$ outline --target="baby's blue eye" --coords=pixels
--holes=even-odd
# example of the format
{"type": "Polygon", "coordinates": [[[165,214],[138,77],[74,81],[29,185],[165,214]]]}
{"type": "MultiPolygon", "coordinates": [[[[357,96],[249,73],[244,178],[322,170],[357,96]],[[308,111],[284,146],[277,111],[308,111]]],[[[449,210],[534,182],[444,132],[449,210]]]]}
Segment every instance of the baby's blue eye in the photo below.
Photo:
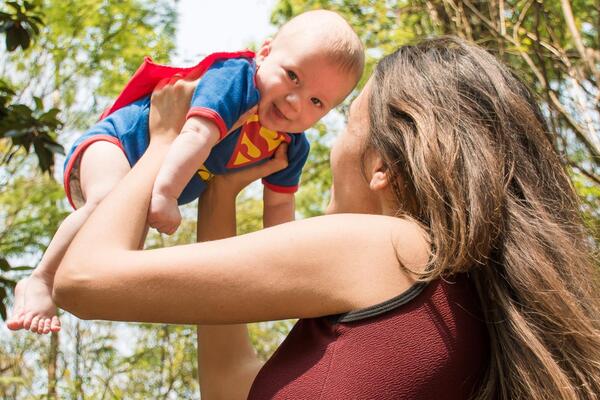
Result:
{"type": "Polygon", "coordinates": [[[299,80],[299,79],[296,73],[290,70],[287,70],[287,74],[290,79],[295,83],[297,84],[299,80]]]}
{"type": "Polygon", "coordinates": [[[323,103],[317,98],[313,97],[312,96],[311,101],[314,105],[318,107],[322,107],[323,105],[323,103]]]}

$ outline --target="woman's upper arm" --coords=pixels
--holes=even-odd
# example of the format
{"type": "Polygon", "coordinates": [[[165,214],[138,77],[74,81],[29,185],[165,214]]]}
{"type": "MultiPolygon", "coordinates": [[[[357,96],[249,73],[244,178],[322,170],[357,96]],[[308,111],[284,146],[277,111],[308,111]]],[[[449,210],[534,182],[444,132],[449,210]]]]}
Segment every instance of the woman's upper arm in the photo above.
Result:
{"type": "Polygon", "coordinates": [[[296,221],[246,235],[215,241],[155,250],[135,251],[122,250],[90,255],[76,268],[68,266],[58,272],[55,292],[58,304],[82,318],[175,323],[230,323],[320,316],[344,312],[372,305],[393,297],[409,287],[414,281],[399,266],[399,258],[408,268],[421,269],[428,259],[426,239],[416,224],[393,217],[351,214],[342,214],[296,221]]]}

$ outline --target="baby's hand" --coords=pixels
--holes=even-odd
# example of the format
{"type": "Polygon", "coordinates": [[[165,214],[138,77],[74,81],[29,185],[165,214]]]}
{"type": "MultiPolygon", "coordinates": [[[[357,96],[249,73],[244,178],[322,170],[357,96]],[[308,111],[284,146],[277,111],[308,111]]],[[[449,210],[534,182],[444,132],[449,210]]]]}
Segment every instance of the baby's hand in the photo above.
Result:
{"type": "Polygon", "coordinates": [[[164,233],[170,235],[176,231],[181,222],[181,215],[177,203],[177,199],[163,195],[159,193],[153,193],[151,200],[148,217],[148,222],[151,227],[157,229],[160,233],[164,233]]]}

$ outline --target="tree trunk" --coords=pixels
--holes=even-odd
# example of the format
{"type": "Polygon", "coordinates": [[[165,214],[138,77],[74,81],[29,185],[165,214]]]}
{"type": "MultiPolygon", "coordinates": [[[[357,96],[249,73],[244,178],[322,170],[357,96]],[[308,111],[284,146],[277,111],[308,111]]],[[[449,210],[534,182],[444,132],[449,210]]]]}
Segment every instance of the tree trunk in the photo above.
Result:
{"type": "Polygon", "coordinates": [[[52,332],[51,335],[50,347],[48,363],[47,371],[48,379],[48,391],[47,398],[53,400],[58,398],[56,392],[56,387],[57,379],[56,375],[57,359],[59,344],[59,337],[58,332],[52,332]]]}

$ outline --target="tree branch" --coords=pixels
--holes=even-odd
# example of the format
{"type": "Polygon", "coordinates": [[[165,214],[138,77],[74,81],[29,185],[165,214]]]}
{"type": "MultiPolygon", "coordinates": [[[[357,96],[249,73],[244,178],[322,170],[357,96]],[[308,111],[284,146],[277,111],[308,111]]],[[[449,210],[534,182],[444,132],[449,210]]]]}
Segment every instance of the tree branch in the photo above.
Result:
{"type": "Polygon", "coordinates": [[[597,82],[600,82],[600,73],[596,67],[593,61],[589,56],[587,52],[575,23],[575,20],[572,11],[571,6],[568,0],[561,0],[561,5],[563,12],[564,17],[574,42],[575,46],[581,57],[584,62],[587,66],[597,82]]]}
{"type": "Polygon", "coordinates": [[[600,186],[600,176],[598,176],[586,170],[576,163],[572,161],[568,162],[570,166],[578,171],[596,184],[600,186]]]}

